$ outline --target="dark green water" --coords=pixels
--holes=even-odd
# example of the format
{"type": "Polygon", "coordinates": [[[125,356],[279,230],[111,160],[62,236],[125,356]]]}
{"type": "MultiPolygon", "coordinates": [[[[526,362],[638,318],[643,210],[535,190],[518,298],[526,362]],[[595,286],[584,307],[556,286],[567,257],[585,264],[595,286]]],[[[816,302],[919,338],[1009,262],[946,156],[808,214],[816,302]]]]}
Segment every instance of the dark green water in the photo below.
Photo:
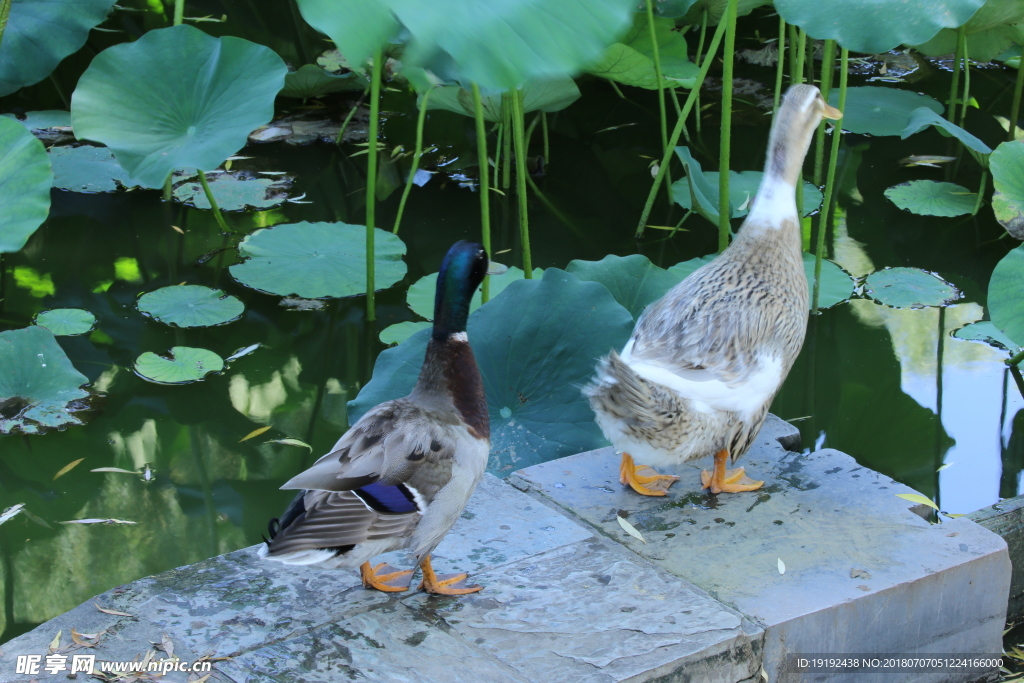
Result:
{"type": "MultiPolygon", "coordinates": [[[[247,167],[295,174],[294,196],[305,193],[305,202],[258,213],[227,213],[231,234],[221,236],[209,212],[163,204],[157,191],[88,195],[54,191],[51,217],[19,254],[4,255],[0,329],[23,328],[42,309],[81,306],[98,316],[97,332],[85,337],[57,337],[72,361],[104,395],[82,425],[45,436],[0,436],[0,509],[20,502],[53,526],[46,530],[21,516],[0,527],[3,612],[0,623],[4,641],[114,585],[258,542],[269,517],[277,515],[292,495],[276,487],[328,449],[347,426],[345,404],[367,382],[382,346],[376,335],[390,323],[416,318],[403,304],[407,285],[436,268],[452,241],[478,237],[478,195],[441,173],[412,192],[400,235],[409,247],[407,279],[378,296],[378,322],[364,322],[362,297],[328,302],[321,311],[283,308],[279,299],[236,284],[227,272],[239,238],[259,227],[304,220],[362,223],[365,161],[352,146],[313,145],[299,148],[273,143],[247,147],[247,167]],[[146,319],[133,306],[140,292],[182,282],[222,288],[246,303],[243,319],[219,328],[177,330],[146,319]],[[140,352],[185,345],[209,348],[224,356],[256,342],[263,346],[219,375],[190,386],[159,386],[135,377],[130,367],[140,352]],[[157,473],[149,484],[132,475],[91,473],[97,467],[139,468],[149,462],[157,473]],[[136,520],[136,525],[61,525],[56,522],[85,518],[136,520]],[[262,443],[283,436],[304,439],[314,450],[262,443]],[[249,431],[270,425],[265,436],[239,443],[249,431]],[[55,481],[58,470],[81,457],[85,461],[55,481]]],[[[1024,433],[1024,403],[997,350],[952,338],[949,332],[983,316],[984,294],[992,267],[1009,248],[987,207],[975,218],[922,218],[898,210],[881,195],[886,187],[913,178],[943,179],[947,169],[904,169],[897,161],[911,154],[944,154],[949,143],[933,131],[905,140],[851,136],[841,164],[846,173],[840,218],[829,240],[829,255],[857,276],[888,266],[913,266],[935,271],[964,291],[964,298],[945,309],[895,310],[862,299],[846,302],[812,319],[806,346],[772,411],[799,424],[807,448],[834,447],[938,500],[947,512],[963,513],[1017,494],[1024,433]]],[[[584,80],[582,99],[551,119],[551,156],[539,185],[560,216],[530,196],[534,266],[563,268],[570,260],[640,252],[662,267],[716,250],[716,228],[696,216],[672,239],[654,229],[639,243],[632,236],[650,181],[649,158],[657,155],[657,103],[650,94],[629,89],[623,101],[602,81],[584,80]]],[[[994,147],[1003,135],[990,115],[1007,115],[1012,74],[997,69],[974,69],[971,86],[983,108],[969,111],[967,127],[994,147]]],[[[471,119],[437,111],[428,118],[427,136],[439,149],[423,161],[428,169],[453,158],[444,171],[473,166],[471,119]]],[[[770,116],[741,103],[734,128],[734,170],[760,169],[770,116]]],[[[497,259],[521,266],[514,197],[511,191],[494,203],[494,251],[511,249],[497,259]]],[[[412,98],[388,92],[384,135],[388,148],[413,145],[412,98]]],[[[715,94],[707,94],[703,137],[693,140],[706,169],[713,169],[717,151],[715,94]]],[[[909,86],[945,100],[949,75],[934,67],[927,79],[909,86]]],[[[400,191],[389,193],[378,209],[379,225],[391,226],[400,191]]],[[[683,212],[660,201],[650,223],[674,225],[683,212]]],[[[965,157],[955,181],[977,188],[978,168],[965,157]]],[[[774,71],[743,65],[740,76],[772,83],[774,71]]],[[[383,174],[404,179],[407,158],[383,174]]],[[[541,153],[539,128],[529,153],[541,153]]]]}

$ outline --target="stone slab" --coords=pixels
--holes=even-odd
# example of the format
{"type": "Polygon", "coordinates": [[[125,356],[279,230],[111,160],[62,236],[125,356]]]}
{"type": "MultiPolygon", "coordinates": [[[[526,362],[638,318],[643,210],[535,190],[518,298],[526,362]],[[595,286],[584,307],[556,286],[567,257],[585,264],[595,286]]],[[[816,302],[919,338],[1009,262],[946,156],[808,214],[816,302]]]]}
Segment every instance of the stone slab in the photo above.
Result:
{"type": "Polygon", "coordinates": [[[1018,496],[1000,501],[993,505],[964,515],[1002,537],[1007,542],[1010,559],[1013,566],[1007,617],[1010,622],[1019,622],[1024,616],[1024,496],[1018,496]]]}
{"type": "MultiPolygon", "coordinates": [[[[619,457],[608,448],[533,466],[514,474],[510,482],[565,509],[607,536],[761,623],[767,629],[763,663],[771,681],[777,678],[785,655],[795,653],[1000,653],[1011,569],[1004,540],[965,517],[933,525],[921,516],[929,509],[895,496],[915,491],[858,464],[850,456],[827,448],[807,455],[785,450],[779,440],[792,440],[792,428],[773,417],[742,461],[751,476],[766,481],[760,492],[712,496],[699,492],[699,465],[710,467],[710,461],[683,465],[672,471],[681,477],[665,498],[641,497],[618,482],[619,457]],[[621,515],[643,535],[645,543],[627,534],[616,519],[621,515]]],[[[887,681],[932,680],[908,673],[884,675],[887,681]]],[[[827,680],[865,681],[861,673],[848,679],[832,675],[827,680]]],[[[826,680],[807,675],[799,680],[826,680]]],[[[934,680],[971,680],[940,677],[934,680]]]]}

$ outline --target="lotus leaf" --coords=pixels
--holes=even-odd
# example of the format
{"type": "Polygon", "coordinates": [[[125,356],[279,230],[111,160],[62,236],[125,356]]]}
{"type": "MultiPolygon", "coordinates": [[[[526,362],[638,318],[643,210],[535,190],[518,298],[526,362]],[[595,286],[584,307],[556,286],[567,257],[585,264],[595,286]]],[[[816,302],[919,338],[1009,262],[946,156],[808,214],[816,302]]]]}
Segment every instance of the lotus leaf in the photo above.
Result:
{"type": "Polygon", "coordinates": [[[941,135],[954,137],[964,144],[972,155],[983,167],[987,167],[992,149],[978,138],[940,116],[934,111],[927,107],[920,107],[912,112],[905,129],[900,135],[904,139],[931,126],[935,126],[941,135]]]}
{"type": "Polygon", "coordinates": [[[240,300],[220,290],[198,285],[178,285],[165,287],[143,294],[137,302],[138,309],[143,313],[163,323],[179,327],[203,327],[224,324],[238,319],[244,311],[244,306],[240,300]]]}
{"type": "MultiPolygon", "coordinates": [[[[698,25],[702,22],[705,8],[707,12],[706,16],[708,25],[713,26],[719,24],[724,15],[729,0],[699,0],[691,5],[689,9],[678,22],[682,25],[698,25]]],[[[749,14],[755,9],[762,6],[771,4],[771,0],[736,0],[737,10],[737,16],[745,16],[749,14]]],[[[670,7],[676,3],[670,0],[670,7]]],[[[656,8],[660,3],[656,0],[655,4],[656,8]]]]}
{"type": "Polygon", "coordinates": [[[99,192],[112,192],[133,186],[132,180],[107,148],[89,145],[51,147],[48,153],[52,164],[54,177],[53,187],[74,192],[94,193],[99,192]]]}
{"type": "MultiPolygon", "coordinates": [[[[719,220],[719,195],[718,186],[711,183],[703,172],[699,163],[692,156],[687,147],[682,146],[675,148],[676,153],[683,165],[686,176],[690,181],[686,184],[690,194],[690,206],[698,213],[717,226],[719,220]]],[[[674,193],[674,197],[678,203],[679,199],[674,193]]],[[[730,206],[730,212],[734,208],[730,206]]]]}
{"type": "Polygon", "coordinates": [[[80,335],[91,331],[96,323],[96,317],[90,312],[82,309],[68,308],[54,309],[39,313],[35,318],[34,324],[47,329],[55,336],[69,336],[80,335]]]}
{"type": "Polygon", "coordinates": [[[1024,142],[1014,141],[1001,143],[992,154],[989,160],[989,166],[993,176],[993,184],[995,189],[992,200],[992,207],[996,218],[1015,239],[1024,240],[1024,142]]]}
{"type": "Polygon", "coordinates": [[[990,321],[979,321],[967,325],[955,331],[954,336],[960,339],[972,341],[981,341],[995,347],[1015,353],[1021,346],[1005,334],[990,321]]]}
{"type": "Polygon", "coordinates": [[[945,305],[959,298],[961,294],[955,287],[935,274],[916,268],[897,267],[883,269],[868,276],[865,283],[865,294],[883,304],[898,308],[919,308],[945,305]]]}
{"type": "Polygon", "coordinates": [[[972,213],[977,202],[977,195],[957,184],[927,180],[914,180],[887,188],[884,194],[899,208],[921,215],[951,217],[972,213]]]}
{"type": "MultiPolygon", "coordinates": [[[[526,83],[523,87],[523,113],[535,111],[554,112],[566,108],[582,96],[574,81],[568,77],[547,81],[537,81],[526,83]]],[[[475,115],[472,94],[459,86],[439,86],[432,92],[428,102],[428,109],[437,109],[450,111],[471,117],[475,115]]],[[[481,100],[485,119],[494,122],[502,120],[502,92],[491,91],[482,94],[481,100]]]]}
{"type": "Polygon", "coordinates": [[[1024,244],[1012,250],[1000,260],[993,271],[989,284],[988,295],[988,304],[989,314],[994,325],[1012,340],[1024,340],[1024,291],[1024,244]]]}
{"type": "MultiPolygon", "coordinates": [[[[366,283],[365,226],[340,223],[322,223],[299,222],[258,230],[245,237],[238,246],[239,254],[247,260],[230,267],[231,274],[244,285],[269,293],[287,296],[292,295],[308,299],[352,296],[365,293],[366,283]]],[[[405,277],[406,265],[402,259],[407,248],[398,236],[375,227],[375,283],[379,290],[389,287],[405,277]]]]}
{"type": "Polygon", "coordinates": [[[908,0],[897,3],[886,0],[832,0],[828,3],[817,0],[775,0],[775,8],[786,22],[801,27],[814,39],[834,39],[842,46],[854,52],[883,53],[902,44],[916,45],[927,42],[943,28],[955,28],[965,23],[983,4],[985,0],[908,0]]]}
{"type": "Polygon", "coordinates": [[[224,367],[224,361],[219,355],[206,349],[180,346],[171,348],[168,358],[151,352],[145,352],[137,358],[134,368],[136,374],[148,381],[159,384],[183,384],[199,381],[208,374],[221,372],[224,367]]]}
{"type": "Polygon", "coordinates": [[[175,168],[213,169],[245,145],[250,131],[272,119],[275,96],[282,86],[287,67],[272,50],[236,37],[214,38],[193,27],[183,25],[149,31],[136,41],[113,46],[96,56],[80,79],[72,98],[72,121],[78,137],[105,143],[136,182],[146,187],[159,188],[175,168]]]}
{"type": "MultiPolygon", "coordinates": [[[[962,27],[966,34],[967,53],[971,60],[980,62],[994,59],[1007,49],[1024,42],[1024,36],[1020,22],[1024,21],[1024,5],[1017,0],[987,0],[982,6],[962,27]]],[[[935,56],[952,54],[956,51],[957,30],[950,28],[941,30],[933,39],[913,47],[927,56],[935,56]]]]}
{"type": "MultiPolygon", "coordinates": [[[[407,304],[411,310],[427,320],[433,320],[437,273],[432,273],[421,278],[409,288],[407,295],[407,304]]],[[[489,276],[489,293],[492,300],[511,283],[518,280],[524,279],[524,272],[517,267],[511,266],[504,273],[489,276]]],[[[474,311],[482,305],[482,292],[478,289],[470,303],[470,312],[474,311]]],[[[534,280],[542,277],[544,270],[537,268],[533,271],[534,280]]]]}
{"type": "MultiPolygon", "coordinates": [[[[819,289],[819,309],[829,308],[849,299],[853,292],[855,283],[848,273],[836,264],[823,258],[821,272],[821,283],[819,289]]],[[[815,255],[804,252],[803,257],[806,278],[809,284],[810,299],[813,299],[814,274],[815,266],[815,255]]]]}
{"type": "Polygon", "coordinates": [[[64,58],[79,50],[85,43],[92,28],[103,22],[115,0],[50,0],[43,2],[36,0],[12,0],[0,50],[0,96],[7,95],[25,86],[34,84],[46,78],[64,58]]]}
{"type": "MultiPolygon", "coordinates": [[[[927,95],[886,87],[863,86],[847,88],[846,108],[840,123],[843,129],[854,133],[867,134],[878,136],[901,135],[907,128],[912,112],[921,107],[926,107],[937,113],[941,113],[944,109],[942,104],[927,95]]],[[[838,106],[839,89],[833,89],[830,94],[829,101],[833,106],[838,106]]]]}
{"type": "Polygon", "coordinates": [[[24,328],[0,332],[0,377],[0,433],[7,434],[17,431],[33,434],[46,430],[82,423],[74,415],[78,402],[88,396],[88,392],[81,388],[89,379],[76,370],[50,331],[38,326],[24,328]]]}
{"type": "Polygon", "coordinates": [[[618,303],[627,309],[636,321],[650,303],[660,298],[680,280],[677,275],[652,264],[647,257],[638,254],[624,257],[609,255],[599,261],[574,260],[569,263],[565,270],[582,280],[599,282],[606,287],[618,303]]]}
{"type": "Polygon", "coordinates": [[[298,7],[304,19],[309,25],[328,36],[345,56],[346,65],[353,65],[358,68],[371,58],[375,51],[397,36],[401,27],[391,10],[395,0],[298,0],[298,7]]]}
{"type": "Polygon", "coordinates": [[[391,325],[380,332],[379,337],[381,342],[388,345],[394,345],[403,343],[414,334],[424,329],[432,327],[432,323],[423,321],[407,321],[391,325]]]}
{"type": "Polygon", "coordinates": [[[321,96],[336,92],[353,90],[360,91],[368,87],[368,83],[352,72],[342,75],[336,75],[328,72],[314,64],[305,64],[297,70],[286,75],[283,89],[279,94],[284,97],[295,98],[304,100],[321,96]]]}
{"type": "Polygon", "coordinates": [[[0,206],[4,207],[0,220],[0,253],[19,251],[48,215],[50,206],[50,187],[54,181],[50,161],[42,144],[26,128],[16,121],[6,118],[0,118],[0,206]]]}
{"type": "MultiPolygon", "coordinates": [[[[288,198],[288,191],[293,180],[292,176],[259,177],[247,172],[233,171],[216,173],[208,175],[208,183],[220,210],[228,211],[262,210],[283,204],[288,198]]],[[[210,209],[210,203],[200,182],[196,179],[176,185],[172,194],[176,201],[190,204],[199,209],[210,209]]]]}
{"type": "MultiPolygon", "coordinates": [[[[650,89],[658,89],[648,18],[645,13],[635,15],[633,26],[622,39],[607,48],[599,60],[587,68],[588,73],[628,85],[650,89]]],[[[699,67],[688,59],[686,41],[680,32],[675,30],[675,22],[669,19],[655,18],[655,25],[664,87],[680,86],[691,87],[699,73],[699,67]]]]}
{"type": "Polygon", "coordinates": [[[659,0],[653,3],[653,8],[656,15],[671,18],[683,17],[698,0],[659,0]]]}
{"type": "Polygon", "coordinates": [[[687,277],[699,268],[714,260],[717,254],[705,255],[707,256],[698,257],[682,262],[668,268],[669,272],[674,274],[681,280],[687,277]]]}
{"type": "MultiPolygon", "coordinates": [[[[540,279],[515,281],[491,302],[469,316],[468,334],[483,377],[490,413],[492,445],[488,471],[503,476],[516,469],[547,460],[599,447],[605,443],[579,387],[592,377],[597,358],[624,345],[633,327],[633,318],[600,283],[581,281],[564,271],[551,268],[540,279]]],[[[379,354],[372,379],[349,405],[350,421],[355,421],[370,408],[382,402],[405,395],[413,388],[419,372],[430,330],[422,330],[400,345],[379,354]]]]}
{"type": "MultiPolygon", "coordinates": [[[[731,212],[730,218],[737,218],[746,216],[764,174],[759,171],[746,171],[740,172],[730,171],[730,182],[729,189],[731,212]]],[[[820,208],[823,196],[820,190],[811,183],[805,181],[803,185],[802,215],[809,215],[820,208]]],[[[673,198],[682,208],[692,209],[692,199],[688,178],[683,178],[672,184],[673,198]]],[[[717,205],[719,194],[718,190],[719,172],[702,172],[707,184],[705,191],[708,195],[708,200],[717,205]]]]}
{"type": "Polygon", "coordinates": [[[38,111],[26,112],[22,118],[18,118],[13,114],[9,113],[0,115],[1,116],[16,120],[30,130],[41,130],[59,127],[70,127],[71,123],[70,112],[61,110],[44,110],[38,111]]]}

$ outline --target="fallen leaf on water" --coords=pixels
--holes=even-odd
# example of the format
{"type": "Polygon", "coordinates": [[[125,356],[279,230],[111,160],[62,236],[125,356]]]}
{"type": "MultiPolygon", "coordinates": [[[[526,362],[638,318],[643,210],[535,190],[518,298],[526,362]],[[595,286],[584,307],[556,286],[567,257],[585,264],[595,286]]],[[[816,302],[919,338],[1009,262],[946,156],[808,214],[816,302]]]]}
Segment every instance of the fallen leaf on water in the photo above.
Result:
{"type": "Polygon", "coordinates": [[[616,517],[620,526],[630,535],[645,543],[646,541],[638,530],[623,517],[618,514],[616,517]]]}
{"type": "Polygon", "coordinates": [[[51,653],[54,652],[60,648],[60,642],[62,634],[62,630],[58,630],[56,635],[50,643],[48,648],[51,653]]]}
{"type": "Polygon", "coordinates": [[[136,525],[139,523],[134,521],[111,518],[106,519],[94,518],[89,518],[85,519],[60,521],[59,523],[64,524],[109,524],[132,525],[136,525]]]}
{"type": "Polygon", "coordinates": [[[291,438],[282,438],[284,439],[269,440],[264,443],[274,443],[291,446],[304,447],[308,449],[312,452],[312,447],[299,439],[291,438]]]}
{"type": "Polygon", "coordinates": [[[942,465],[936,470],[936,472],[940,472],[950,467],[956,463],[954,462],[950,462],[942,465]]]}
{"type": "Polygon", "coordinates": [[[899,497],[909,501],[928,506],[938,511],[938,508],[936,504],[928,498],[920,494],[893,494],[899,497]]]}
{"type": "Polygon", "coordinates": [[[785,573],[786,569],[786,567],[784,563],[780,558],[777,559],[778,570],[780,574],[780,575],[785,573]]]}
{"type": "Polygon", "coordinates": [[[103,467],[90,470],[92,472],[107,472],[118,473],[133,474],[137,474],[137,472],[115,467],[103,467]]]}
{"type": "Polygon", "coordinates": [[[44,520],[32,513],[26,508],[22,510],[24,515],[29,519],[35,523],[48,529],[52,529],[52,527],[44,520]]]}
{"type": "Polygon", "coordinates": [[[171,228],[183,235],[185,234],[184,230],[177,226],[171,225],[171,228]]]}
{"type": "Polygon", "coordinates": [[[71,470],[83,461],[85,458],[83,457],[71,462],[62,468],[54,475],[53,479],[54,481],[71,470]]]}
{"type": "Polygon", "coordinates": [[[100,607],[98,603],[94,602],[94,606],[100,611],[107,614],[118,616],[122,616],[127,617],[134,618],[134,616],[130,614],[123,612],[114,610],[110,610],[100,607]]]}
{"type": "Polygon", "coordinates": [[[8,521],[24,510],[24,504],[19,503],[5,509],[0,515],[0,525],[8,521]]]}
{"type": "Polygon", "coordinates": [[[964,516],[964,513],[952,513],[942,512],[943,515],[950,518],[954,519],[959,518],[964,516]]]}
{"type": "Polygon", "coordinates": [[[243,442],[260,435],[272,428],[272,426],[265,426],[252,431],[240,440],[239,443],[243,442]]]}

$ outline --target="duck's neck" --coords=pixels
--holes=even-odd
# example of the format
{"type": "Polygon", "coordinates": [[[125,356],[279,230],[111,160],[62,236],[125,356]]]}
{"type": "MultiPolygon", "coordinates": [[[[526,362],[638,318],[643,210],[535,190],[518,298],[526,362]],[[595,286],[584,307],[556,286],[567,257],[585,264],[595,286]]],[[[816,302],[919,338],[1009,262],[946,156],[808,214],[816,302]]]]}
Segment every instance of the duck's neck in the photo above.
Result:
{"type": "Polygon", "coordinates": [[[778,114],[771,131],[764,175],[744,225],[744,231],[748,226],[769,229],[781,229],[791,226],[799,227],[795,195],[796,185],[800,182],[803,163],[815,127],[802,124],[787,107],[783,107],[778,114]]]}

